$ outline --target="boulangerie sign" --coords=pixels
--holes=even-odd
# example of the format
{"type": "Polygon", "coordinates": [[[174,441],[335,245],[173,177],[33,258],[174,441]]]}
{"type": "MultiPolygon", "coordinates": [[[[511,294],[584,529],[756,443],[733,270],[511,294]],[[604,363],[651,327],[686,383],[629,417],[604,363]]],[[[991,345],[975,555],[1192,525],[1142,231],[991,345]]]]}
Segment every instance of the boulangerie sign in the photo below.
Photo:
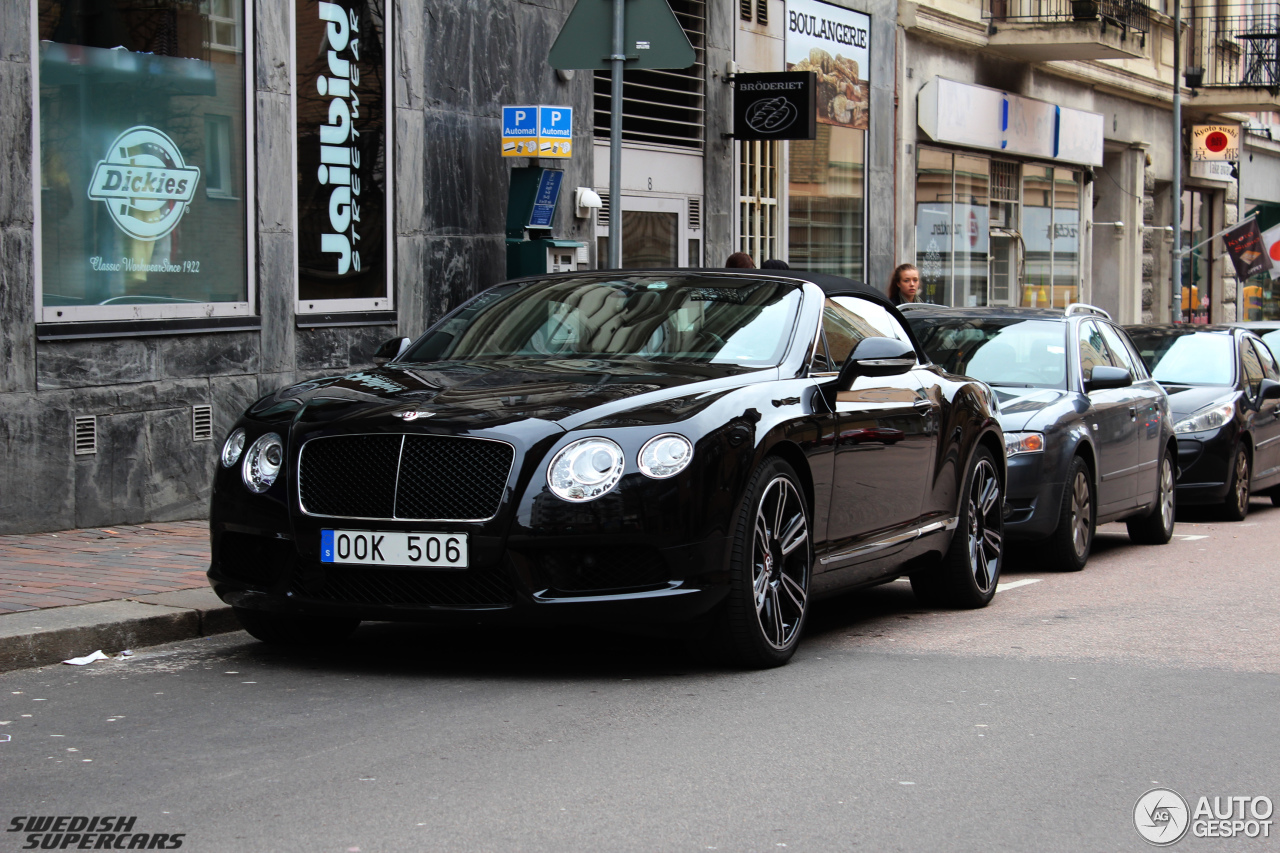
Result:
{"type": "Polygon", "coordinates": [[[388,296],[386,213],[387,193],[384,0],[296,0],[299,300],[376,299],[388,296]]]}

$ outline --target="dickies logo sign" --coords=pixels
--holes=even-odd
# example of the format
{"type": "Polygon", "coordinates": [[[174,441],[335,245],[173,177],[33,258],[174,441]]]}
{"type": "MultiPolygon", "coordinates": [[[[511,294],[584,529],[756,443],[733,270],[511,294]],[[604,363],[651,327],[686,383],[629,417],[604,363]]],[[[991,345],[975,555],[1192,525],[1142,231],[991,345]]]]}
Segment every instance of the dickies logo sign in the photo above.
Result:
{"type": "Polygon", "coordinates": [[[199,167],[188,166],[174,141],[160,130],[147,126],[135,126],[121,133],[109,147],[106,157],[97,163],[88,190],[89,199],[104,202],[113,221],[121,231],[138,240],[153,241],[163,238],[176,227],[193,199],[201,174],[199,167]]]}

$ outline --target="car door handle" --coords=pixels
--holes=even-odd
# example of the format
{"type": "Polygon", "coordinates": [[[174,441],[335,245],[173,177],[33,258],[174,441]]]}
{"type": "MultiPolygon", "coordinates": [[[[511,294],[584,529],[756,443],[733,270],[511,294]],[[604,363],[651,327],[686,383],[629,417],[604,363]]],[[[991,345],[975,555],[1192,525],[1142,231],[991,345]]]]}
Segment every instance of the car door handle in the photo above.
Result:
{"type": "Polygon", "coordinates": [[[913,403],[913,407],[919,410],[928,410],[933,408],[933,403],[927,399],[918,399],[913,403]]]}
{"type": "Polygon", "coordinates": [[[1128,410],[1132,420],[1136,420],[1137,408],[1136,406],[1131,406],[1128,410]]]}

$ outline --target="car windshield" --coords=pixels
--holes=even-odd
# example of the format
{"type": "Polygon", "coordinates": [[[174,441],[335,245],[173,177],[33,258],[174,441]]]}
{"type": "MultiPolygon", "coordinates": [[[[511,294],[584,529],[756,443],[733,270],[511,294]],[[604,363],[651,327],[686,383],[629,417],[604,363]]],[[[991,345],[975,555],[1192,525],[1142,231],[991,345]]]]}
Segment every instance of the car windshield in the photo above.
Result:
{"type": "Polygon", "coordinates": [[[495,287],[477,296],[445,322],[432,329],[398,360],[412,362],[493,360],[510,358],[617,359],[735,365],[748,368],[777,366],[787,349],[801,297],[801,286],[796,283],[736,276],[610,276],[598,274],[495,287]]]}
{"type": "Polygon", "coordinates": [[[1130,329],[1130,336],[1153,377],[1161,383],[1196,385],[1231,385],[1235,383],[1234,339],[1231,335],[1190,330],[1156,330],[1144,331],[1130,329]]]}
{"type": "Polygon", "coordinates": [[[1065,325],[1058,322],[995,317],[987,318],[962,317],[944,318],[915,316],[913,311],[905,316],[933,362],[949,372],[973,377],[993,385],[1022,387],[1065,388],[1067,364],[1065,325]]]}

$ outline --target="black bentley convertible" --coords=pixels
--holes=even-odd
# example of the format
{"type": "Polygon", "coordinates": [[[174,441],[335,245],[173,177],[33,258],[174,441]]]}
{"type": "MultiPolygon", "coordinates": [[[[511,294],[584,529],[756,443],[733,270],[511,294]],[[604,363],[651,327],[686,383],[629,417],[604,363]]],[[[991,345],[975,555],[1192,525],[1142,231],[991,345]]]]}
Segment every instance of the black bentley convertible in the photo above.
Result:
{"type": "Polygon", "coordinates": [[[246,410],[223,446],[213,491],[211,585],[255,638],[279,644],[345,636],[363,620],[543,620],[672,626],[724,649],[746,666],[777,666],[791,657],[815,597],[908,575],[917,594],[931,604],[980,608],[992,599],[1000,572],[1005,454],[989,387],[931,366],[894,307],[875,291],[842,278],[800,273],[644,270],[576,273],[502,283],[467,301],[415,340],[389,340],[368,370],[294,385],[263,398],[246,410]]]}

